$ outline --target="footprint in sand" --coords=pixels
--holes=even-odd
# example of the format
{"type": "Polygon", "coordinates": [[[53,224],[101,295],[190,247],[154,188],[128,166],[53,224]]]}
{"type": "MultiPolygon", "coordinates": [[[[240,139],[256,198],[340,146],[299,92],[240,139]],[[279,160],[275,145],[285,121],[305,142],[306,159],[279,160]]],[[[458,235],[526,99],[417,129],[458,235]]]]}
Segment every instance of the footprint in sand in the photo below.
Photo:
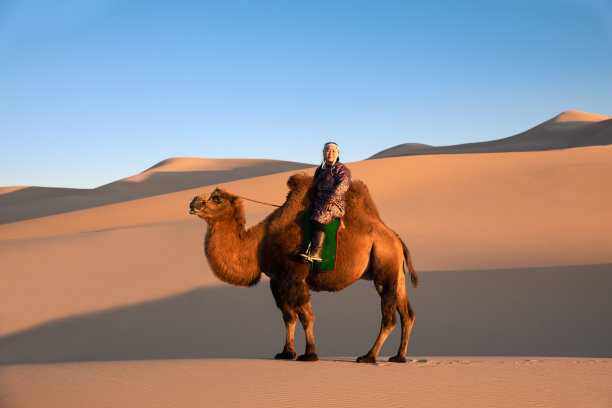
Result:
{"type": "Polygon", "coordinates": [[[502,361],[501,364],[520,365],[528,365],[528,366],[537,364],[545,362],[545,360],[531,359],[523,359],[525,360],[506,361],[502,361]]]}
{"type": "Polygon", "coordinates": [[[414,360],[407,360],[407,363],[410,364],[423,365],[428,363],[430,361],[426,359],[421,359],[417,360],[413,359],[414,360]]]}
{"type": "Polygon", "coordinates": [[[571,362],[574,364],[586,364],[591,365],[600,364],[604,364],[609,362],[609,360],[578,360],[571,362]]]}

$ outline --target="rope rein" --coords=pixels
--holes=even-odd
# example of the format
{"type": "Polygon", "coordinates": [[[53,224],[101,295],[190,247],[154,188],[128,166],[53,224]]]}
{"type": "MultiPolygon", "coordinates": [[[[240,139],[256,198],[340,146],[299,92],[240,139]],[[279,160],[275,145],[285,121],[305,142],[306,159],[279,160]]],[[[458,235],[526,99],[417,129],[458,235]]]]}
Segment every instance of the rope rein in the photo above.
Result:
{"type": "MultiPolygon", "coordinates": [[[[241,196],[236,196],[243,199],[249,201],[257,203],[266,205],[280,208],[281,206],[282,205],[278,205],[264,202],[251,199],[241,196]]],[[[205,202],[205,203],[211,200],[217,195],[217,190],[219,189],[216,189],[208,198],[205,202]]]]}
{"type": "Polygon", "coordinates": [[[264,202],[251,199],[241,196],[237,196],[245,200],[257,203],[266,205],[280,208],[281,206],[282,205],[278,205],[264,202]]]}

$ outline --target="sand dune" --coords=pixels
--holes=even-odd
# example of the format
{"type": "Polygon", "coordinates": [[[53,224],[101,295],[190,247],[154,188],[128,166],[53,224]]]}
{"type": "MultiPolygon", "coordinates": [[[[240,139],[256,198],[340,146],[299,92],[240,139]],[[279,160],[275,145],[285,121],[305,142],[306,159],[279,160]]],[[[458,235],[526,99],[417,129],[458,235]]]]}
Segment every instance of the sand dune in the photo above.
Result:
{"type": "Polygon", "coordinates": [[[567,111],[535,127],[517,135],[497,140],[448,146],[433,146],[411,143],[398,145],[382,151],[368,158],[370,159],[415,155],[483,153],[504,152],[539,151],[612,144],[612,117],[576,111],[567,111]]]}
{"type": "Polygon", "coordinates": [[[76,189],[37,187],[6,187],[0,191],[0,224],[57,214],[174,192],[202,186],[276,173],[313,167],[309,164],[273,160],[251,159],[214,159],[192,158],[172,158],[164,161],[139,174],[93,189],[76,189]],[[40,200],[44,200],[45,206],[40,205],[40,200]]]}
{"type": "Polygon", "coordinates": [[[0,195],[4,194],[9,193],[23,189],[29,187],[23,186],[12,186],[8,187],[0,187],[0,195]]]}
{"type": "MultiPolygon", "coordinates": [[[[0,407],[37,406],[194,406],[245,403],[273,406],[312,405],[469,406],[610,406],[611,400],[612,314],[609,290],[612,283],[612,211],[612,145],[560,148],[562,132],[566,144],[593,144],[608,137],[610,119],[569,111],[511,140],[491,142],[490,151],[501,146],[537,146],[529,152],[443,154],[394,157],[349,163],[353,176],[366,182],[386,224],[398,232],[408,245],[421,281],[420,288],[408,290],[417,317],[407,354],[414,360],[405,366],[381,363],[367,368],[351,362],[370,347],[380,324],[380,302],[371,282],[360,282],[339,293],[313,293],[319,365],[268,360],[283,347],[284,327],[265,280],[253,289],[223,286],[212,274],[202,252],[205,223],[187,213],[191,197],[220,186],[242,196],[281,205],[287,192],[286,179],[298,169],[311,174],[315,169],[306,164],[256,160],[170,159],[138,175],[92,190],[11,187],[0,190],[0,359],[0,407]],[[557,149],[541,150],[552,139],[557,149]]],[[[247,225],[261,221],[274,208],[246,201],[247,225]]],[[[393,355],[400,339],[394,332],[382,350],[382,355],[393,355]]],[[[304,348],[303,331],[296,331],[296,348],[304,348]]]]}
{"type": "Polygon", "coordinates": [[[289,171],[293,171],[314,166],[311,164],[273,160],[253,159],[213,159],[191,158],[173,158],[161,162],[141,173],[98,188],[101,191],[125,191],[140,197],[144,197],[189,189],[205,185],[209,185],[289,171]]]}

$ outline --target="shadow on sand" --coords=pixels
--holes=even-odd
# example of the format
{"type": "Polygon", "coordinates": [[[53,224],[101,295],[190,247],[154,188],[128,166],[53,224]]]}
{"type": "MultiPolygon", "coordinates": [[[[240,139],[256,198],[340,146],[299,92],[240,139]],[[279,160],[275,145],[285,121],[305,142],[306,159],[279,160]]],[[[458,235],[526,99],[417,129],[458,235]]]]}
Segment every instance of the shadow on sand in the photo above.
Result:
{"type": "MultiPolygon", "coordinates": [[[[420,274],[421,286],[408,292],[417,317],[408,350],[408,356],[431,355],[475,356],[499,355],[508,356],[536,356],[612,357],[612,300],[609,295],[612,284],[612,264],[585,266],[505,270],[425,272],[420,274]]],[[[55,321],[0,339],[0,364],[157,359],[202,358],[270,358],[282,349],[284,338],[284,325],[265,281],[254,288],[216,287],[202,288],[171,297],[137,305],[55,321]]],[[[379,298],[370,282],[359,282],[340,293],[313,293],[312,300],[316,315],[315,332],[320,357],[361,355],[367,352],[377,333],[380,320],[379,298]]],[[[399,330],[395,329],[380,354],[393,356],[399,343],[399,330]]],[[[296,330],[296,348],[300,353],[304,348],[303,330],[296,330]]]]}

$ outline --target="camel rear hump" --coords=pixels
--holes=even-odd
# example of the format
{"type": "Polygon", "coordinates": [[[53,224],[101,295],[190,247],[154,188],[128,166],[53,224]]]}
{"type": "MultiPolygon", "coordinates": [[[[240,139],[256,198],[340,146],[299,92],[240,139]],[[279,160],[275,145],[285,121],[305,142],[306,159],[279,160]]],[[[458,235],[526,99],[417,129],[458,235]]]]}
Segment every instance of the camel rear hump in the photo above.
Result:
{"type": "Polygon", "coordinates": [[[380,219],[380,216],[376,206],[365,183],[360,180],[353,180],[346,194],[347,208],[347,212],[351,208],[375,217],[380,219]]]}

